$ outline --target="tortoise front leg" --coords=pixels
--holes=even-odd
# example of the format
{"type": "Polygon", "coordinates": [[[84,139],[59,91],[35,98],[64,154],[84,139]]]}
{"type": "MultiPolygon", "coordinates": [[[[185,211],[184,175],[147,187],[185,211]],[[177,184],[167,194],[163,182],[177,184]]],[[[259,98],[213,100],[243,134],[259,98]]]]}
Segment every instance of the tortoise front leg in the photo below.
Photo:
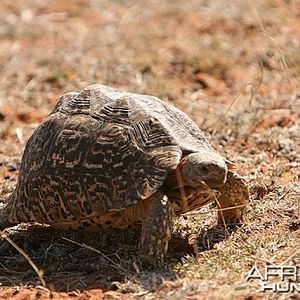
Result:
{"type": "Polygon", "coordinates": [[[245,180],[240,176],[234,172],[228,171],[227,180],[223,187],[216,189],[222,193],[217,199],[217,207],[219,208],[218,215],[218,225],[227,226],[231,226],[240,225],[242,222],[242,218],[243,212],[246,206],[249,202],[249,194],[248,187],[245,180]]]}
{"type": "Polygon", "coordinates": [[[139,247],[139,253],[142,261],[152,265],[158,265],[163,263],[164,255],[166,254],[168,247],[168,243],[171,237],[173,221],[174,217],[174,211],[167,197],[163,195],[163,193],[159,191],[146,201],[150,201],[147,212],[145,217],[142,221],[142,229],[139,247]]]}

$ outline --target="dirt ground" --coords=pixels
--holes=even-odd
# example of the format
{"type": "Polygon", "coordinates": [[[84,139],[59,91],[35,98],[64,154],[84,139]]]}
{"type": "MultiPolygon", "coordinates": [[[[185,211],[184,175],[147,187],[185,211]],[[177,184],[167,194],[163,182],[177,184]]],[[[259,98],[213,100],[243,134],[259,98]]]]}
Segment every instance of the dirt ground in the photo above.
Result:
{"type": "Polygon", "coordinates": [[[298,291],[284,293],[262,292],[258,280],[246,281],[247,274],[255,264],[261,271],[267,265],[291,265],[299,267],[297,281],[300,285],[300,113],[300,0],[192,1],[70,0],[55,0],[48,2],[40,0],[17,1],[1,0],[0,6],[0,198],[5,199],[16,185],[22,152],[28,138],[36,127],[51,110],[60,96],[68,91],[78,91],[93,83],[106,84],[130,91],[154,95],[172,103],[187,113],[203,130],[214,147],[223,155],[236,163],[238,172],[249,182],[251,201],[246,210],[244,225],[221,242],[215,244],[212,237],[216,234],[216,210],[213,206],[205,207],[182,216],[176,222],[165,267],[158,269],[143,268],[137,256],[138,231],[118,231],[107,234],[86,234],[58,232],[44,226],[26,224],[5,230],[0,241],[0,299],[239,299],[300,299],[298,291]]]}

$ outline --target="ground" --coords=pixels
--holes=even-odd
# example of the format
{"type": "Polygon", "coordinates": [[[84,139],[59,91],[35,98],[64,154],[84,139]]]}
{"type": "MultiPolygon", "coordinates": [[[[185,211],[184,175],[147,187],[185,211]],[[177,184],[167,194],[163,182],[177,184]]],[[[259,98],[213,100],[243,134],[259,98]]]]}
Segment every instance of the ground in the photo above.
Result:
{"type": "Polygon", "coordinates": [[[247,274],[255,264],[261,271],[267,264],[300,266],[300,155],[300,58],[300,4],[299,0],[207,1],[194,0],[188,1],[122,1],[54,0],[50,2],[36,0],[20,1],[2,0],[0,4],[0,76],[1,80],[0,101],[0,197],[4,199],[15,187],[22,153],[26,141],[36,127],[51,110],[60,96],[69,91],[78,91],[90,84],[101,83],[140,93],[152,94],[172,103],[187,113],[200,127],[217,150],[236,164],[237,171],[248,180],[252,198],[246,210],[243,226],[218,243],[214,243],[216,216],[216,207],[209,206],[187,214],[177,220],[164,268],[149,269],[142,267],[137,256],[138,231],[125,231],[94,235],[58,232],[42,226],[23,225],[4,231],[0,243],[0,299],[9,299],[250,299],[300,299],[298,291],[285,293],[261,292],[259,280],[246,281],[247,274]]]}

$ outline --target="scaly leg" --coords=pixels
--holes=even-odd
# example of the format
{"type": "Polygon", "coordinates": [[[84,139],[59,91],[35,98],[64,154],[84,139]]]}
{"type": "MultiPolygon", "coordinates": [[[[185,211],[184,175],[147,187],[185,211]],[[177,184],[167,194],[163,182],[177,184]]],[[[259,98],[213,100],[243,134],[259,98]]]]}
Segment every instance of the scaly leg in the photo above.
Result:
{"type": "Polygon", "coordinates": [[[235,173],[228,171],[227,180],[224,186],[223,186],[217,190],[221,192],[221,195],[217,199],[217,206],[220,210],[218,212],[218,225],[227,226],[231,226],[240,225],[242,222],[242,217],[245,207],[249,202],[249,194],[248,187],[245,181],[242,177],[235,173]],[[232,207],[232,209],[229,208],[232,207]]]}
{"type": "Polygon", "coordinates": [[[147,213],[142,223],[142,229],[139,247],[139,253],[142,261],[152,265],[158,265],[163,263],[163,258],[167,251],[168,247],[168,243],[171,237],[172,228],[174,216],[174,211],[171,205],[166,196],[164,196],[162,192],[159,191],[146,201],[150,201],[147,213]]]}
{"type": "Polygon", "coordinates": [[[0,202],[0,230],[5,230],[3,229],[8,228],[16,225],[20,223],[19,220],[18,221],[13,213],[14,211],[15,213],[15,194],[13,193],[5,200],[0,202]]]}

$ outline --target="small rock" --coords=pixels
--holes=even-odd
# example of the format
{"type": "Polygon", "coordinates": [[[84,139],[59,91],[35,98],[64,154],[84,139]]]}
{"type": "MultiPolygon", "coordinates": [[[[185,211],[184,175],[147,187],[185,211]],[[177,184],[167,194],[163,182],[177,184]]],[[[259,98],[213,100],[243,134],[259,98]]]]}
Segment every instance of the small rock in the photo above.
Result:
{"type": "Polygon", "coordinates": [[[8,171],[11,171],[12,172],[17,170],[17,165],[14,163],[12,162],[8,164],[7,163],[8,171]]]}
{"type": "Polygon", "coordinates": [[[1,123],[3,121],[5,121],[6,117],[4,113],[2,112],[0,112],[0,119],[1,123]]]}
{"type": "Polygon", "coordinates": [[[255,195],[257,198],[261,199],[266,195],[268,194],[268,189],[266,185],[262,183],[257,183],[250,186],[249,190],[251,195],[255,195]]]}

